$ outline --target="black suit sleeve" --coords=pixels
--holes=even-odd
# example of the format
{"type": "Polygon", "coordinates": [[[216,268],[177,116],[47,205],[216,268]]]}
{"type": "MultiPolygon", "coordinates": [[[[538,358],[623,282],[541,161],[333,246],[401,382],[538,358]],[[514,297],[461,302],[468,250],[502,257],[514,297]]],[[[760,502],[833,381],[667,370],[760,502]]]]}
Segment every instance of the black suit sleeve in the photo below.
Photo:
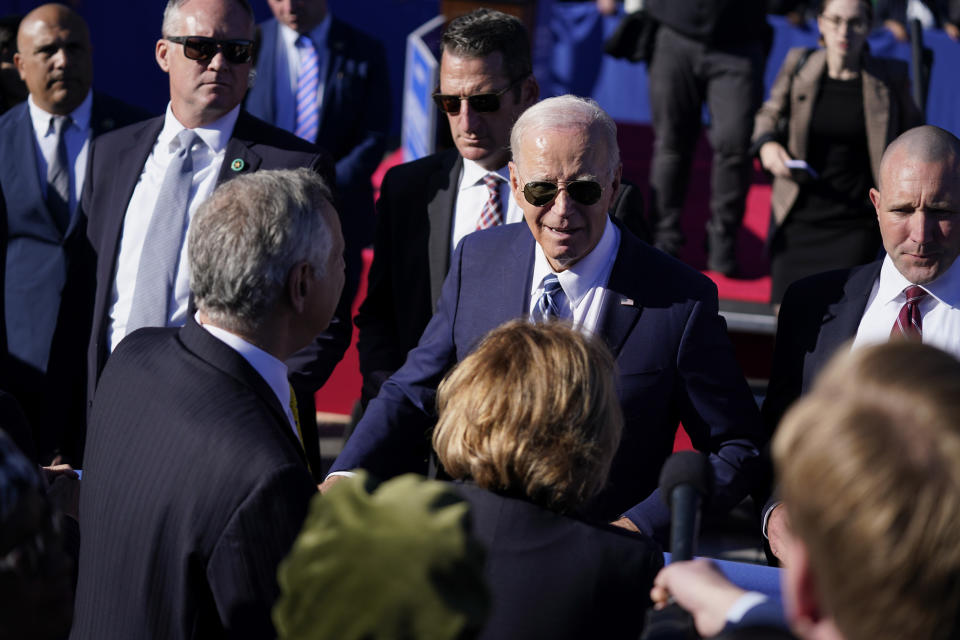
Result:
{"type": "Polygon", "coordinates": [[[393,227],[395,215],[392,206],[395,172],[391,171],[385,176],[377,206],[374,246],[374,256],[368,277],[368,287],[366,296],[358,311],[356,322],[359,332],[357,344],[360,368],[363,380],[361,397],[364,405],[377,394],[384,381],[403,364],[407,353],[397,332],[397,310],[394,303],[391,280],[394,268],[393,244],[398,241],[393,227]]]}
{"type": "Polygon", "coordinates": [[[232,516],[215,547],[207,566],[207,578],[221,622],[230,638],[275,638],[275,633],[270,614],[279,590],[276,576],[277,566],[287,554],[302,525],[314,488],[303,482],[303,470],[289,465],[261,480],[232,516]],[[276,496],[286,496],[282,501],[276,496]]]}

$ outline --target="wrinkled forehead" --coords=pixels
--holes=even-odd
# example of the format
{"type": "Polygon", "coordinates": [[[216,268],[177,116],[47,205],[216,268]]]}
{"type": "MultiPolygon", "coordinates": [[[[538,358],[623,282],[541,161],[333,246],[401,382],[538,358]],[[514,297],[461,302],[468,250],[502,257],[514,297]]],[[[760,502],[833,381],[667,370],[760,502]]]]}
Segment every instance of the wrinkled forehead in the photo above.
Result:
{"type": "Polygon", "coordinates": [[[519,149],[514,149],[513,159],[520,169],[555,170],[577,168],[599,175],[609,172],[608,161],[609,156],[605,137],[598,126],[585,126],[578,124],[567,125],[553,123],[544,125],[535,125],[522,130],[519,140],[519,149]]]}

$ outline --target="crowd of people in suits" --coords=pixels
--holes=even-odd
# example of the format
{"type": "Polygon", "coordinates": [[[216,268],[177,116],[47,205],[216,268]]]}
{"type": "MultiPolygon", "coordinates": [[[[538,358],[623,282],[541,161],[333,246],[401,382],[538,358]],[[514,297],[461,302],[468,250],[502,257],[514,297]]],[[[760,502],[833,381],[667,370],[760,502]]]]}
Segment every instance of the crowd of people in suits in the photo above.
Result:
{"type": "MultiPolygon", "coordinates": [[[[650,237],[639,192],[623,178],[616,124],[594,100],[568,95],[540,100],[524,24],[498,11],[480,9],[450,21],[441,38],[436,106],[447,117],[454,148],[388,170],[374,214],[370,177],[385,152],[388,114],[382,46],[331,16],[324,0],[267,0],[275,18],[257,27],[248,0],[167,0],[155,60],[169,78],[170,101],[158,118],[93,91],[88,26],[64,4],[42,4],[19,22],[13,61],[29,97],[0,117],[3,313],[0,421],[0,499],[0,595],[19,594],[1,604],[0,636],[95,638],[326,637],[638,637],[646,605],[674,599],[691,610],[704,635],[748,625],[772,604],[722,585],[708,564],[662,566],[671,514],[656,485],[680,422],[708,461],[714,482],[706,513],[721,519],[747,496],[770,493],[764,450],[772,435],[779,482],[761,523],[773,554],[787,566],[788,610],[773,617],[802,637],[951,637],[959,603],[949,526],[960,490],[952,475],[959,351],[960,139],[906,116],[912,103],[890,90],[883,134],[860,131],[876,181],[857,182],[870,202],[884,256],[864,266],[803,278],[784,291],[770,388],[760,409],[735,358],[712,281],[659,246],[678,220],[663,216],[650,237]],[[360,281],[360,248],[374,243],[368,293],[356,319],[365,412],[329,471],[322,466],[313,399],[351,342],[351,303],[360,281]],[[866,625],[864,602],[888,611],[896,624],[866,625]],[[362,611],[337,605],[370,593],[362,611]],[[843,579],[863,566],[864,582],[853,586],[843,579]]],[[[860,0],[826,0],[820,10],[826,53],[789,58],[773,96],[757,117],[756,150],[777,179],[774,208],[790,180],[776,164],[803,155],[815,90],[825,78],[862,78],[863,101],[901,82],[902,68],[870,62],[849,42],[868,10],[860,0]],[[787,139],[759,123],[789,118],[787,139]]],[[[653,123],[683,125],[676,93],[682,68],[746,60],[720,92],[750,101],[758,42],[746,38],[736,52],[683,30],[700,8],[649,2],[662,21],[652,76],[663,75],[653,123]]],[[[727,271],[741,196],[717,192],[710,241],[717,270],[727,271]]],[[[663,214],[685,182],[682,153],[660,138],[653,172],[662,178],[653,206],[663,214]]],[[[741,173],[750,124],[738,111],[716,152],[716,175],[741,173]]]]}

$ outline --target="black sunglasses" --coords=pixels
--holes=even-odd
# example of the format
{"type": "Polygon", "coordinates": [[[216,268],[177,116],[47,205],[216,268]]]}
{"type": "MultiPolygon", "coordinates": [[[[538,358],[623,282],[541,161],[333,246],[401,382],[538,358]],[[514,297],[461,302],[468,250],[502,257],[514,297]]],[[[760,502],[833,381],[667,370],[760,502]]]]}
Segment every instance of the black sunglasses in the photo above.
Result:
{"type": "MultiPolygon", "coordinates": [[[[565,183],[563,188],[572,200],[580,204],[587,206],[595,204],[600,200],[603,190],[602,185],[598,182],[590,180],[573,180],[565,183]]],[[[545,206],[556,198],[560,190],[559,183],[547,181],[533,181],[525,184],[523,188],[523,194],[528,203],[538,207],[545,206]]]]}
{"type": "Polygon", "coordinates": [[[499,110],[500,106],[500,97],[513,88],[525,78],[520,78],[512,82],[509,86],[498,92],[477,94],[469,96],[461,96],[434,92],[432,96],[435,103],[440,110],[454,116],[460,112],[461,101],[466,100],[469,104],[471,109],[478,112],[489,113],[499,110]]]}
{"type": "Polygon", "coordinates": [[[203,61],[210,61],[221,50],[225,59],[231,63],[240,64],[249,62],[252,57],[254,41],[242,39],[234,40],[221,40],[213,38],[198,36],[169,36],[164,39],[182,45],[184,54],[189,59],[203,61]]]}

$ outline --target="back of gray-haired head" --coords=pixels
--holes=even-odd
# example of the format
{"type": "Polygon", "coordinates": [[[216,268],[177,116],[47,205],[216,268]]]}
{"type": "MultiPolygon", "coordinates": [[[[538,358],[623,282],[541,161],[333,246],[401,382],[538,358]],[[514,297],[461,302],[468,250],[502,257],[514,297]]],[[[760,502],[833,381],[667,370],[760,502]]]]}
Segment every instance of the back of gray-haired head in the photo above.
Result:
{"type": "Polygon", "coordinates": [[[511,130],[510,144],[515,162],[524,139],[532,131],[565,129],[570,130],[590,130],[592,136],[598,136],[591,141],[599,141],[605,145],[608,158],[608,169],[612,171],[620,165],[620,158],[616,125],[612,118],[592,99],[567,94],[546,99],[528,108],[518,119],[511,130]]]}
{"type": "MultiPolygon", "coordinates": [[[[164,10],[162,22],[161,33],[163,37],[174,36],[180,36],[195,35],[197,34],[176,33],[181,27],[177,23],[179,19],[180,8],[190,0],[168,0],[164,10]]],[[[255,25],[255,16],[251,6],[248,0],[229,0],[235,4],[249,16],[252,25],[255,25]]]]}
{"type": "Polygon", "coordinates": [[[531,74],[532,68],[529,38],[526,29],[521,21],[515,17],[495,10],[481,8],[452,20],[442,35],[441,42],[441,50],[463,58],[483,58],[497,52],[501,53],[503,61],[503,73],[512,81],[517,81],[531,74]]]}
{"type": "Polygon", "coordinates": [[[259,327],[276,306],[285,287],[290,270],[299,262],[306,261],[311,265],[317,278],[323,279],[331,252],[342,247],[340,233],[321,212],[324,202],[333,205],[330,189],[314,171],[302,169],[260,171],[235,178],[217,188],[213,195],[200,206],[191,223],[188,235],[188,250],[191,269],[190,285],[197,307],[223,328],[248,332],[259,327]]]}

